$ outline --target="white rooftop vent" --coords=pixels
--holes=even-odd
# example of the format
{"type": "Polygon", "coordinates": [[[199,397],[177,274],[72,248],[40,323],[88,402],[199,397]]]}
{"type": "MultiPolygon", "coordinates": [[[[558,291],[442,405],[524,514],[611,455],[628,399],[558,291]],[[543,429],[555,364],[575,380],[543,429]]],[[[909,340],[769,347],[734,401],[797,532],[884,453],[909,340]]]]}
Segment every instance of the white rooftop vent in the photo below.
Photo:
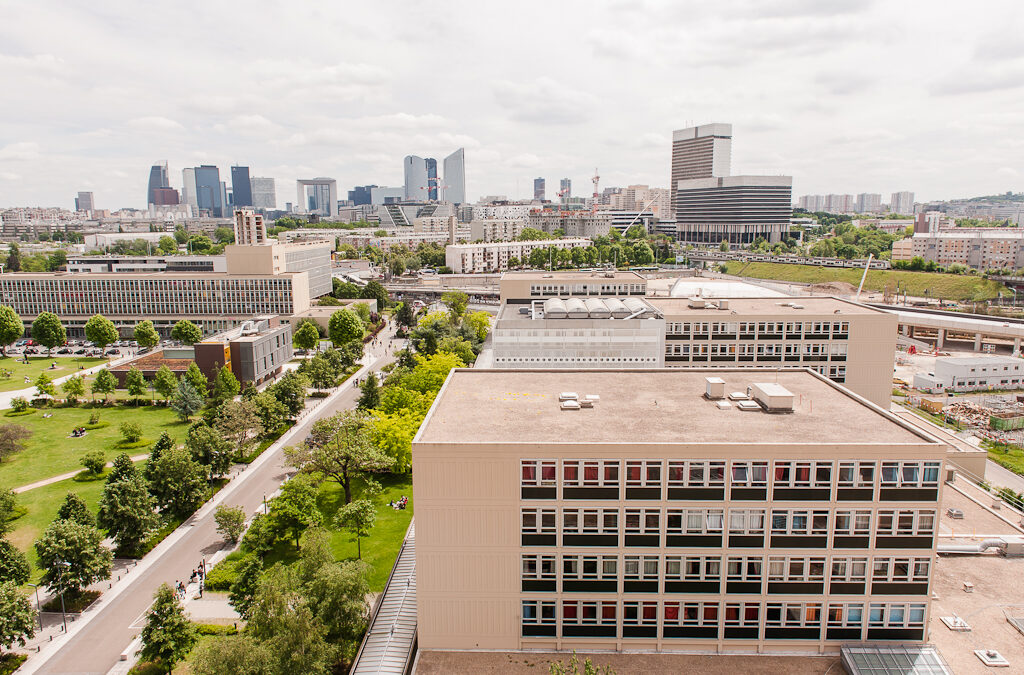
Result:
{"type": "Polygon", "coordinates": [[[728,395],[729,400],[738,401],[746,400],[750,397],[744,392],[740,392],[736,391],[738,392],[733,392],[728,395]]]}
{"type": "Polygon", "coordinates": [[[563,410],[580,410],[581,408],[579,401],[575,400],[565,400],[561,402],[560,407],[563,410]]]}
{"type": "Polygon", "coordinates": [[[600,395],[594,394],[588,394],[584,396],[584,400],[589,401],[593,404],[599,403],[600,399],[600,395]]]}
{"type": "Polygon", "coordinates": [[[705,308],[707,304],[705,300],[699,297],[691,297],[688,301],[688,308],[705,308]]]}
{"type": "Polygon", "coordinates": [[[570,400],[574,401],[578,400],[578,394],[575,392],[561,392],[559,395],[559,401],[566,401],[570,400]]]}
{"type": "Polygon", "coordinates": [[[791,413],[794,409],[794,395],[786,388],[776,383],[754,383],[751,387],[752,398],[768,412],[777,413],[791,413]]]}
{"type": "Polygon", "coordinates": [[[705,397],[710,400],[717,400],[725,398],[725,382],[722,378],[716,377],[705,377],[706,388],[705,397]]]}
{"type": "Polygon", "coordinates": [[[992,667],[1009,667],[1009,663],[1007,659],[1001,655],[998,651],[989,649],[981,649],[979,650],[974,650],[975,655],[987,666],[992,667]]]}
{"type": "Polygon", "coordinates": [[[718,302],[718,310],[729,310],[729,299],[720,299],[718,302]]]}
{"type": "Polygon", "coordinates": [[[715,402],[718,409],[722,410],[731,409],[732,405],[728,401],[724,400],[720,400],[715,402]]]}
{"type": "Polygon", "coordinates": [[[790,306],[794,309],[804,309],[804,307],[803,305],[795,304],[795,303],[790,306]]]}
{"type": "Polygon", "coordinates": [[[748,400],[740,400],[736,402],[736,407],[744,411],[759,411],[761,410],[760,406],[756,402],[748,400]]]}

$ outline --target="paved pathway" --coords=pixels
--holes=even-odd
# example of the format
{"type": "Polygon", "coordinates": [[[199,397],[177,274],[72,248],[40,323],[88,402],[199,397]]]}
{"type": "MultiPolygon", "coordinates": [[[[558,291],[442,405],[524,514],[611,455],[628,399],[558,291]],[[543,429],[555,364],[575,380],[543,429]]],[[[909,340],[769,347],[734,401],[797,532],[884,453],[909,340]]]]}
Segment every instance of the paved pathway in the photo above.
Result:
{"type": "MultiPolygon", "coordinates": [[[[52,381],[58,388],[67,378],[77,375],[91,375],[106,367],[116,365],[134,356],[129,355],[104,363],[99,363],[89,368],[70,372],[52,381]]],[[[34,385],[19,390],[0,392],[0,409],[10,408],[12,399],[20,396],[29,399],[35,397],[36,390],[34,385]]]]}
{"type": "MultiPolygon", "coordinates": [[[[13,491],[17,494],[58,482],[72,478],[82,472],[82,468],[78,470],[62,474],[22,486],[14,488],[13,491]]],[[[130,457],[134,463],[148,458],[149,454],[141,454],[130,457]]],[[[113,467],[113,462],[107,462],[106,467],[113,467]]]]}

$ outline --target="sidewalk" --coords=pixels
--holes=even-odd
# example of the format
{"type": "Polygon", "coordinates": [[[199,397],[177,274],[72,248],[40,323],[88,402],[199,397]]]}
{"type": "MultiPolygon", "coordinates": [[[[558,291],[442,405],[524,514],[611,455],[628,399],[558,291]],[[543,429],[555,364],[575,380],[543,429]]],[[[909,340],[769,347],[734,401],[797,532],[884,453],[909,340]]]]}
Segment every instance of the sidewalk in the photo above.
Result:
{"type": "MultiPolygon", "coordinates": [[[[111,361],[105,363],[101,363],[86,369],[74,371],[53,380],[53,384],[58,387],[70,377],[80,375],[85,376],[93,374],[102,369],[119,364],[123,361],[133,358],[130,354],[111,361]]],[[[36,392],[35,385],[14,391],[0,392],[0,409],[11,408],[11,401],[19,396],[28,399],[35,397],[36,392]]]]}
{"type": "MultiPolygon", "coordinates": [[[[72,478],[82,472],[83,468],[75,471],[69,472],[31,483],[23,486],[17,487],[13,489],[14,493],[18,494],[54,483],[72,478]]],[[[130,457],[133,462],[139,462],[149,457],[149,454],[141,454],[130,457]]],[[[113,466],[113,462],[107,462],[105,466],[109,468],[113,466]]]]}

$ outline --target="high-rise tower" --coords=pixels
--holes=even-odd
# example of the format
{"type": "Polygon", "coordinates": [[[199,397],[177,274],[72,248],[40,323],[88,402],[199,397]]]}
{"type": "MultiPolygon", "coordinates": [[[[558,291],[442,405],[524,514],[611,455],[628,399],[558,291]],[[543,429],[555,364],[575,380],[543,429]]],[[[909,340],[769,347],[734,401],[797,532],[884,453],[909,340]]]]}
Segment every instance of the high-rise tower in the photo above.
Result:
{"type": "Polygon", "coordinates": [[[233,197],[233,203],[235,207],[240,207],[253,206],[253,198],[249,170],[249,166],[231,166],[231,181],[233,197]]]}
{"type": "Polygon", "coordinates": [[[443,179],[444,188],[441,197],[444,201],[456,204],[466,203],[465,171],[464,148],[460,148],[443,160],[443,179]]]}
{"type": "Polygon", "coordinates": [[[680,180],[717,177],[726,177],[730,175],[732,128],[731,124],[713,123],[673,131],[673,138],[670,191],[672,195],[672,211],[676,212],[676,191],[680,180]]]}
{"type": "Polygon", "coordinates": [[[168,176],[168,165],[166,161],[162,161],[154,164],[151,168],[148,184],[147,197],[147,205],[159,203],[157,200],[157,189],[170,187],[168,176]]]}

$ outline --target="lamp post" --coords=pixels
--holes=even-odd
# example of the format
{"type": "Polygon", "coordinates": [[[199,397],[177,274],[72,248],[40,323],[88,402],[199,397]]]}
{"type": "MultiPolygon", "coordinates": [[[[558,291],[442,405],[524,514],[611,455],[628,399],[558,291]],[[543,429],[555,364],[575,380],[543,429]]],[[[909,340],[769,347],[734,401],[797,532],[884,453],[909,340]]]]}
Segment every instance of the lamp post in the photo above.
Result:
{"type": "Polygon", "coordinates": [[[28,585],[34,588],[37,605],[37,616],[39,623],[40,631],[42,631],[43,627],[41,615],[41,606],[39,597],[38,593],[39,585],[29,583],[28,585]]]}
{"type": "Polygon", "coordinates": [[[67,630],[63,583],[62,584],[63,574],[63,569],[72,567],[70,563],[66,561],[59,561],[60,569],[61,569],[58,580],[61,587],[60,593],[62,613],[63,629],[66,635],[67,630]]]}

